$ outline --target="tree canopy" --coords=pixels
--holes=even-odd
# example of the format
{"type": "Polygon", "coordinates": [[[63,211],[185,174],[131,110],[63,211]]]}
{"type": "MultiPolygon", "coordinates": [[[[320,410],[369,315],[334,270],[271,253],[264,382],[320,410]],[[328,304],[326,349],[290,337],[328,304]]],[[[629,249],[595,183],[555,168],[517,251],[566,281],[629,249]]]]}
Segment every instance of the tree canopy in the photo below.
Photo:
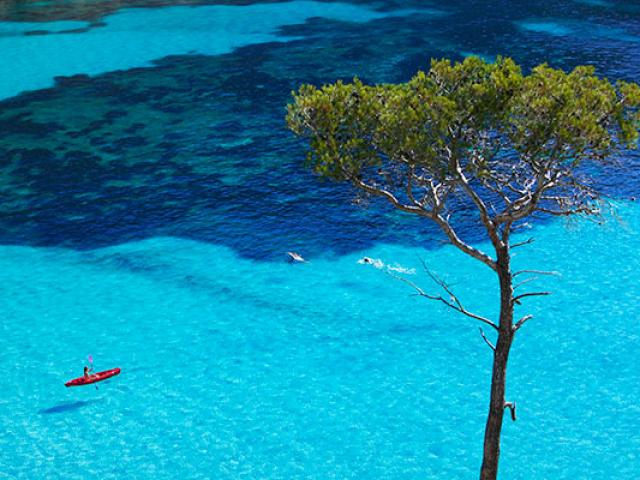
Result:
{"type": "Polygon", "coordinates": [[[542,64],[525,75],[513,60],[501,57],[491,64],[477,57],[470,57],[455,65],[447,60],[433,60],[429,72],[418,72],[409,82],[398,84],[364,85],[357,77],[350,83],[338,82],[318,88],[303,84],[288,107],[287,123],[292,132],[310,139],[308,162],[319,175],[338,180],[346,180],[368,193],[383,196],[399,209],[431,218],[441,225],[453,243],[490,265],[490,259],[458,241],[456,233],[444,220],[452,213],[451,197],[474,203],[485,226],[492,225],[497,234],[534,212],[562,215],[599,213],[597,192],[579,167],[586,162],[606,162],[616,150],[637,143],[640,120],[640,88],[637,84],[620,81],[615,84],[597,76],[592,66],[579,66],[569,73],[542,64]]]}

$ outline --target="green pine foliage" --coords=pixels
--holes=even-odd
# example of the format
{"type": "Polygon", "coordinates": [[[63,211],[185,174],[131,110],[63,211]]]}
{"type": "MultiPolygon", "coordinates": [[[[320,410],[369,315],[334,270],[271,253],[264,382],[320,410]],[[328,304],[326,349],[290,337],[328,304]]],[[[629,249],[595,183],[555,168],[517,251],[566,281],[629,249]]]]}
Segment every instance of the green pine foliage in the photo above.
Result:
{"type": "Polygon", "coordinates": [[[433,60],[429,72],[418,72],[409,82],[398,84],[366,85],[356,78],[350,83],[338,82],[320,87],[305,84],[293,96],[293,102],[288,106],[287,123],[293,132],[310,140],[308,162],[319,175],[339,180],[348,180],[360,175],[363,169],[394,164],[417,167],[439,180],[453,174],[451,156],[461,159],[465,172],[486,178],[502,170],[495,160],[528,164],[551,162],[550,168],[578,164],[586,160],[604,160],[618,148],[634,146],[637,142],[640,123],[640,88],[637,84],[619,81],[615,84],[597,76],[592,66],[579,66],[569,73],[542,64],[525,75],[517,64],[509,58],[498,58],[493,64],[473,56],[453,65],[449,60],[433,60]]]}

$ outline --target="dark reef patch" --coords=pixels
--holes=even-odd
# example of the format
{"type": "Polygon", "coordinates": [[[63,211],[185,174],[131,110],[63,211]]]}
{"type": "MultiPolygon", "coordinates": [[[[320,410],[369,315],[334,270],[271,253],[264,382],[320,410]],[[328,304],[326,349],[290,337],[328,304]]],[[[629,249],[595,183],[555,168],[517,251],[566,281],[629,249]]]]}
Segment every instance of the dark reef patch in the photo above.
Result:
{"type": "Polygon", "coordinates": [[[128,8],[158,8],[168,6],[225,5],[247,5],[255,3],[272,3],[285,0],[256,1],[242,0],[93,0],[89,2],[81,0],[4,0],[0,6],[0,21],[18,21],[41,22],[64,20],[82,20],[91,22],[91,27],[98,27],[103,25],[100,19],[121,9],[128,8]]]}
{"type": "Polygon", "coordinates": [[[8,116],[4,118],[0,118],[0,131],[3,134],[9,134],[26,135],[36,137],[48,136],[54,134],[64,128],[60,124],[54,121],[43,123],[33,121],[30,117],[28,112],[23,112],[12,116],[8,116]]]}
{"type": "MultiPolygon", "coordinates": [[[[320,181],[303,168],[304,146],[284,128],[285,105],[301,83],[320,84],[356,75],[368,82],[405,81],[419,69],[427,69],[430,57],[462,58],[462,52],[510,55],[527,67],[552,59],[553,65],[568,68],[583,63],[594,63],[600,72],[615,77],[633,78],[640,60],[632,47],[604,39],[549,42],[547,37],[518,30],[511,20],[534,14],[521,2],[496,16],[484,1],[478,6],[452,2],[446,19],[425,15],[388,18],[358,25],[315,18],[303,25],[284,27],[280,33],[301,38],[295,41],[252,45],[221,56],[186,55],[163,58],[152,67],[107,73],[96,77],[81,75],[57,78],[54,87],[0,101],[0,161],[4,177],[0,190],[0,243],[67,247],[84,250],[160,235],[173,235],[226,245],[246,257],[279,261],[284,250],[299,249],[310,257],[321,252],[348,253],[381,242],[440,246],[438,233],[418,220],[394,212],[380,201],[373,201],[367,210],[350,204],[354,192],[344,186],[320,181]]],[[[606,192],[622,196],[637,195],[640,183],[637,172],[638,154],[629,154],[627,165],[607,180],[606,192]]],[[[463,236],[468,240],[482,238],[474,217],[462,213],[463,236]]],[[[547,4],[547,15],[563,15],[547,4]]]]}

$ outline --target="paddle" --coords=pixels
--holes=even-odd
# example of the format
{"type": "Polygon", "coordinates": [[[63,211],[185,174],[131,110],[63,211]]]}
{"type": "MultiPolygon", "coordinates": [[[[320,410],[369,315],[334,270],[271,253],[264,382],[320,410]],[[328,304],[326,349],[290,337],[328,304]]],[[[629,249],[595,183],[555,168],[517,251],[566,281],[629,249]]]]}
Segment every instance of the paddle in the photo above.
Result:
{"type": "MultiPolygon", "coordinates": [[[[91,366],[91,370],[89,371],[93,371],[94,369],[93,362],[93,358],[91,354],[88,355],[88,360],[91,366]]],[[[99,389],[97,385],[94,385],[97,391],[99,389]]]]}

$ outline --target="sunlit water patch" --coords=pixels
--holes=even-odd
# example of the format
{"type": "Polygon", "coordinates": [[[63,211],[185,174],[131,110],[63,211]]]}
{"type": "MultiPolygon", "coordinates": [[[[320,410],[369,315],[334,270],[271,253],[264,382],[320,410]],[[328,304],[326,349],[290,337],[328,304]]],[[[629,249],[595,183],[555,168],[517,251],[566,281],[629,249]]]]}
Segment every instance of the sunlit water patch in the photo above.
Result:
{"type": "Polygon", "coordinates": [[[582,38],[600,38],[623,42],[640,43],[640,36],[631,34],[622,29],[588,22],[567,20],[557,21],[543,20],[528,20],[517,22],[518,26],[524,30],[537,33],[547,34],[552,36],[582,38]]]}
{"type": "Polygon", "coordinates": [[[522,29],[527,30],[532,32],[548,34],[554,36],[566,36],[572,34],[573,30],[569,27],[565,25],[555,22],[543,21],[545,22],[533,21],[527,21],[525,22],[520,22],[519,25],[522,29]]]}
{"type": "Polygon", "coordinates": [[[616,6],[613,3],[606,0],[574,0],[578,3],[580,3],[586,5],[598,7],[604,7],[608,8],[616,6]]]}

